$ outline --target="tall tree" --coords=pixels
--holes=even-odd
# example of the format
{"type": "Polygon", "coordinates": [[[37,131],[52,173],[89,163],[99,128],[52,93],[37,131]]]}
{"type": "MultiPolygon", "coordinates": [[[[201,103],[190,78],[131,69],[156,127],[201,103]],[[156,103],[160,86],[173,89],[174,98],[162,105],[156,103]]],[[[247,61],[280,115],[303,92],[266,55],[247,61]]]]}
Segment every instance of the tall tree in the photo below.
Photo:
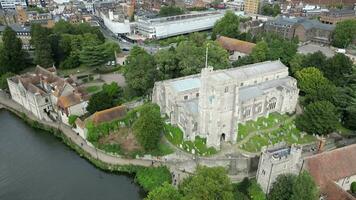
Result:
{"type": "Polygon", "coordinates": [[[161,119],[160,108],[155,104],[145,104],[139,111],[139,115],[138,119],[134,122],[133,127],[133,131],[136,136],[137,139],[144,149],[149,151],[151,150],[155,150],[158,146],[159,141],[160,141],[163,128],[164,124],[162,118],[161,119]]]}
{"type": "Polygon", "coordinates": [[[238,16],[236,15],[231,11],[227,11],[222,19],[218,20],[213,27],[212,38],[214,41],[218,35],[234,38],[237,38],[239,34],[239,23],[240,21],[238,16]]]}
{"type": "Polygon", "coordinates": [[[31,30],[31,44],[34,46],[35,50],[34,52],[35,56],[34,63],[44,67],[49,67],[53,65],[53,58],[51,45],[51,41],[49,37],[50,33],[50,30],[38,24],[33,24],[31,30]]]}
{"type": "Polygon", "coordinates": [[[184,196],[182,200],[189,200],[193,199],[196,200],[200,199],[209,200],[214,200],[218,199],[223,200],[231,200],[235,197],[233,197],[233,191],[232,193],[233,188],[231,183],[224,168],[220,167],[215,167],[211,168],[200,166],[196,169],[196,174],[183,180],[183,182],[179,185],[179,189],[184,196]]]}
{"type": "Polygon", "coordinates": [[[296,178],[296,176],[291,174],[281,174],[283,175],[279,175],[274,183],[273,182],[272,188],[268,195],[268,200],[290,200],[290,199],[293,194],[293,186],[295,182],[296,178]]]}
{"type": "Polygon", "coordinates": [[[343,54],[339,53],[338,53],[332,57],[328,59],[326,64],[322,69],[326,77],[330,80],[336,85],[338,86],[342,86],[346,83],[345,81],[345,77],[346,77],[352,73],[353,69],[353,63],[351,59],[343,54]]]}
{"type": "Polygon", "coordinates": [[[175,187],[168,183],[164,183],[162,186],[155,189],[151,191],[145,199],[146,200],[181,200],[182,196],[175,187]]]}
{"type": "Polygon", "coordinates": [[[342,48],[347,48],[349,44],[351,44],[356,38],[356,20],[354,19],[348,19],[350,20],[345,20],[338,23],[337,24],[333,33],[333,39],[332,44],[337,47],[342,48]]]}
{"type": "Polygon", "coordinates": [[[319,199],[319,193],[316,185],[313,179],[308,172],[304,171],[298,175],[298,176],[293,186],[293,194],[291,198],[289,199],[294,200],[315,200],[319,199]]]}
{"type": "Polygon", "coordinates": [[[335,130],[339,122],[339,118],[336,107],[331,103],[327,101],[319,101],[308,104],[305,108],[303,114],[297,116],[296,120],[296,124],[297,128],[310,134],[326,135],[330,133],[335,130]]]}
{"type": "Polygon", "coordinates": [[[253,49],[250,55],[253,61],[255,62],[259,62],[266,61],[268,57],[268,54],[269,50],[268,45],[265,41],[261,41],[260,43],[259,41],[253,49]]]}
{"type": "Polygon", "coordinates": [[[16,32],[11,29],[11,28],[7,26],[3,32],[2,35],[2,40],[3,44],[0,48],[0,75],[1,75],[7,72],[12,72],[16,73],[25,68],[26,64],[26,55],[22,48],[22,43],[20,39],[16,37],[16,32]]]}

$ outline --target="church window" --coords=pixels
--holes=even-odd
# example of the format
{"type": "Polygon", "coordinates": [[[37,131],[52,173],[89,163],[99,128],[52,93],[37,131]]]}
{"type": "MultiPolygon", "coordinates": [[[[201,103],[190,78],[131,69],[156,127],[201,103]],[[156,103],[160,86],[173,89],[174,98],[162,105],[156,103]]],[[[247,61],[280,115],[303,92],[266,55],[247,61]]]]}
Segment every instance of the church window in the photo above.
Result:
{"type": "Polygon", "coordinates": [[[229,92],[228,91],[228,87],[225,87],[225,93],[229,92]]]}
{"type": "Polygon", "coordinates": [[[188,96],[186,94],[184,97],[184,100],[187,100],[188,98],[188,96]]]}
{"type": "Polygon", "coordinates": [[[196,93],[196,97],[199,97],[199,93],[196,93]]]}
{"type": "Polygon", "coordinates": [[[272,110],[276,108],[277,99],[275,98],[273,98],[269,100],[268,107],[269,110],[272,110]]]}

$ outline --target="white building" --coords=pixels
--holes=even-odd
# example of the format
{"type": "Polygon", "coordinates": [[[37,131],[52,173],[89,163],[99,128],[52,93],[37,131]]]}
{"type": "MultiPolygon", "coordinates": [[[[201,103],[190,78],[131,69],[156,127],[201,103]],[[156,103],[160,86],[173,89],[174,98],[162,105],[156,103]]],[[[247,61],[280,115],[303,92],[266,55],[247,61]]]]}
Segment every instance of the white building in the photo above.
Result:
{"type": "Polygon", "coordinates": [[[126,34],[124,35],[131,33],[131,26],[129,20],[124,18],[123,14],[114,13],[114,12],[110,10],[111,11],[105,12],[100,12],[100,16],[103,20],[104,24],[109,30],[115,34],[126,34]]]}
{"type": "Polygon", "coordinates": [[[296,80],[288,75],[288,68],[278,60],[258,63],[241,67],[223,70],[218,70],[214,71],[212,67],[204,68],[200,74],[164,81],[156,82],[153,90],[152,101],[160,106],[161,112],[166,114],[170,119],[171,123],[180,127],[184,131],[184,140],[195,140],[196,135],[207,139],[207,146],[212,146],[219,149],[221,141],[227,141],[235,143],[237,136],[238,123],[243,123],[249,120],[256,120],[258,117],[265,116],[272,112],[287,113],[293,113],[296,107],[299,91],[296,80]]]}
{"type": "Polygon", "coordinates": [[[18,6],[23,6],[21,7],[26,8],[27,6],[26,0],[1,0],[0,3],[2,9],[15,9],[17,5],[18,6]]]}
{"type": "MultiPolygon", "coordinates": [[[[140,34],[147,38],[159,39],[184,34],[200,31],[211,29],[214,26],[215,22],[223,17],[226,11],[211,11],[209,12],[203,12],[188,14],[181,15],[168,17],[155,18],[151,19],[139,18],[137,22],[135,31],[140,34]]],[[[240,15],[243,13],[239,13],[240,15]]]]}

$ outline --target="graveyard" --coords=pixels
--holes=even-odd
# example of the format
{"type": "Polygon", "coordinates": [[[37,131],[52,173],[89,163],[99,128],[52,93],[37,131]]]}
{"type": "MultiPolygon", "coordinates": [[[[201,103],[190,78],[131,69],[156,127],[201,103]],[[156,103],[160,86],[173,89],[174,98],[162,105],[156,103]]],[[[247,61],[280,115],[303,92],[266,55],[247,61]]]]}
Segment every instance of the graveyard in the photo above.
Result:
{"type": "Polygon", "coordinates": [[[248,152],[259,152],[263,146],[271,145],[277,143],[284,142],[288,144],[306,144],[315,141],[315,137],[302,132],[297,129],[294,122],[296,116],[292,115],[283,115],[276,113],[271,113],[268,117],[264,117],[260,118],[256,121],[249,121],[244,124],[239,124],[238,131],[238,135],[237,142],[238,148],[248,152]]]}

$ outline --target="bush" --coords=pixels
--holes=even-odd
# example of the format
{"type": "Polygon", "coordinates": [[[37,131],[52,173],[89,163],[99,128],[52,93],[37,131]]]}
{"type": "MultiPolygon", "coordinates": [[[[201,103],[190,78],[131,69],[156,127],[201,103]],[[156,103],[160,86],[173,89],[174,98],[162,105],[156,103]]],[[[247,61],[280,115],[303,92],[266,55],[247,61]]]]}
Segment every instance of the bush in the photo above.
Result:
{"type": "Polygon", "coordinates": [[[356,182],[352,182],[351,185],[350,189],[352,193],[356,193],[356,182]]]}
{"type": "Polygon", "coordinates": [[[138,184],[142,186],[145,191],[151,191],[156,188],[160,187],[162,184],[166,182],[171,183],[171,175],[167,167],[159,167],[155,168],[141,168],[137,171],[135,179],[138,183],[138,184]]]}
{"type": "Polygon", "coordinates": [[[68,117],[68,121],[69,125],[72,125],[70,126],[75,127],[75,122],[78,117],[77,115],[71,115],[68,117]]]}

